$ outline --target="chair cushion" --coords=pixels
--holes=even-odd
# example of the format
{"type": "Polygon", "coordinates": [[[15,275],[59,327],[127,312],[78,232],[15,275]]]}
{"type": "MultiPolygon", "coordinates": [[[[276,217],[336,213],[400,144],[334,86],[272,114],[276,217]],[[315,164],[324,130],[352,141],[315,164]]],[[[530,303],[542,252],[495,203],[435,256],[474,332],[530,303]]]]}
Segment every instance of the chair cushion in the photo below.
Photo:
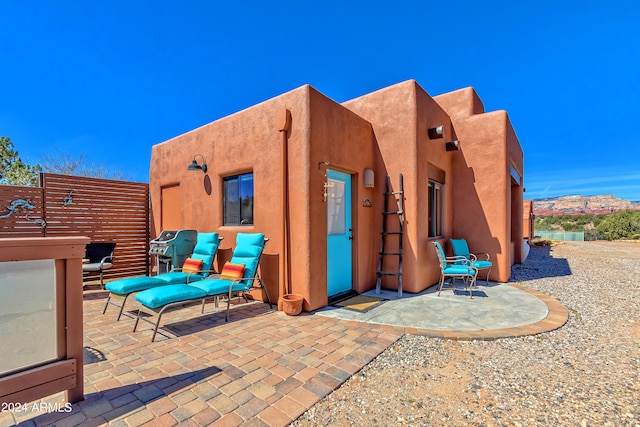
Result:
{"type": "Polygon", "coordinates": [[[456,256],[462,256],[468,259],[470,258],[470,251],[467,243],[465,239],[451,239],[450,242],[452,247],[453,255],[456,256]]]}
{"type": "Polygon", "coordinates": [[[171,273],[166,273],[155,276],[154,277],[164,281],[166,285],[167,284],[184,284],[194,282],[202,279],[203,277],[202,275],[183,272],[169,272],[171,273]]]}
{"type": "MultiPolygon", "coordinates": [[[[265,244],[264,234],[260,233],[251,234],[247,233],[238,233],[236,237],[236,247],[233,252],[230,262],[234,264],[245,264],[244,278],[252,279],[256,276],[258,264],[265,244]]],[[[252,282],[252,280],[248,280],[247,281],[252,282]]],[[[250,286],[250,283],[246,285],[250,286]]]]}
{"type": "Polygon", "coordinates": [[[232,290],[233,292],[247,290],[247,286],[246,281],[240,282],[232,282],[231,280],[215,279],[206,279],[193,284],[192,286],[197,287],[201,289],[205,292],[207,296],[224,295],[228,294],[230,285],[233,283],[232,290]]]}
{"type": "Polygon", "coordinates": [[[167,282],[159,278],[159,276],[153,277],[144,276],[146,277],[135,277],[111,281],[105,285],[106,290],[116,294],[127,294],[159,286],[167,285],[167,282]]]}
{"type": "Polygon", "coordinates": [[[240,246],[235,249],[230,262],[234,264],[245,264],[245,269],[243,277],[250,278],[255,277],[256,272],[263,248],[262,246],[240,246]]]}
{"type": "MultiPolygon", "coordinates": [[[[213,232],[211,233],[198,233],[197,238],[197,243],[190,258],[203,261],[203,264],[200,270],[211,271],[213,263],[220,241],[218,232],[213,232]]],[[[202,273],[206,276],[209,273],[202,273]]]]}
{"type": "Polygon", "coordinates": [[[226,262],[221,272],[221,279],[226,280],[236,280],[242,278],[245,270],[245,264],[234,264],[230,262],[226,262]]]}
{"type": "Polygon", "coordinates": [[[98,272],[102,270],[106,270],[112,268],[114,264],[107,262],[103,263],[93,263],[83,264],[83,271],[88,272],[98,272]]]}
{"type": "Polygon", "coordinates": [[[184,263],[182,267],[182,272],[187,273],[197,273],[202,269],[203,261],[204,260],[199,260],[191,258],[187,258],[184,263]]]}
{"type": "Polygon", "coordinates": [[[256,246],[263,247],[265,242],[264,241],[265,237],[263,233],[238,233],[236,237],[236,246],[240,246],[251,245],[256,246]]]}
{"type": "Polygon", "coordinates": [[[472,261],[472,266],[473,266],[478,269],[483,269],[492,267],[492,262],[488,261],[478,260],[476,261],[472,261]]]}
{"type": "Polygon", "coordinates": [[[451,265],[442,270],[442,272],[446,275],[475,275],[475,271],[473,268],[465,266],[459,265],[451,265]]]}
{"type": "Polygon", "coordinates": [[[178,284],[176,285],[172,285],[162,286],[146,290],[136,294],[136,300],[145,306],[154,309],[172,303],[200,299],[206,297],[206,293],[202,289],[189,285],[178,284]]]}

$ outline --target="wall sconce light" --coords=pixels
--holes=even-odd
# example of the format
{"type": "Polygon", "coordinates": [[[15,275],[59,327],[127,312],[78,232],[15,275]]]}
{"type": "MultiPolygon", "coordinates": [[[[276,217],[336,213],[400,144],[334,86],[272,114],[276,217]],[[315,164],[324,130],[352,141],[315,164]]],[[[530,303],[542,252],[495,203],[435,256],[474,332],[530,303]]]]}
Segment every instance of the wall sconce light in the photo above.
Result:
{"type": "Polygon", "coordinates": [[[191,171],[200,170],[202,170],[205,174],[207,171],[207,166],[206,162],[204,158],[201,154],[196,154],[193,159],[191,163],[188,167],[187,169],[191,171]],[[202,163],[203,164],[199,165],[196,160],[198,156],[202,159],[202,163]]]}
{"type": "Polygon", "coordinates": [[[446,143],[446,151],[458,151],[459,149],[459,140],[455,140],[446,143]]]}
{"type": "Polygon", "coordinates": [[[441,125],[436,127],[428,129],[428,135],[429,139],[439,139],[444,137],[445,133],[444,127],[445,126],[441,125]]]}
{"type": "Polygon", "coordinates": [[[364,169],[363,178],[364,187],[367,188],[374,188],[374,180],[375,182],[374,175],[374,171],[370,169],[366,168],[368,169],[364,169]]]}

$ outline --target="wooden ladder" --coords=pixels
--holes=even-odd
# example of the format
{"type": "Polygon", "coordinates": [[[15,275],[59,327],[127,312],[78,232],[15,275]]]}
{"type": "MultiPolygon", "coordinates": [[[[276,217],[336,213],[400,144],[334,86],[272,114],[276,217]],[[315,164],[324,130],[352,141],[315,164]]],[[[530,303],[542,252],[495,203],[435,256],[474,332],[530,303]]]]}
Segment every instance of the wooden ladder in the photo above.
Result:
{"type": "Polygon", "coordinates": [[[380,294],[382,279],[383,276],[393,276],[397,277],[398,283],[398,297],[402,297],[402,259],[403,251],[402,247],[403,239],[404,212],[403,179],[403,175],[399,174],[399,186],[398,191],[390,191],[390,177],[386,175],[384,198],[385,200],[383,210],[383,221],[381,237],[381,248],[379,254],[379,263],[377,273],[376,290],[376,294],[380,294]],[[386,271],[383,269],[385,257],[398,257],[398,271],[386,271]],[[387,239],[397,235],[398,241],[398,252],[390,252],[385,250],[385,246],[387,239]],[[391,216],[397,216],[399,221],[399,227],[397,231],[388,231],[387,226],[391,216]],[[391,198],[396,201],[395,206],[389,207],[389,199],[391,198]]]}

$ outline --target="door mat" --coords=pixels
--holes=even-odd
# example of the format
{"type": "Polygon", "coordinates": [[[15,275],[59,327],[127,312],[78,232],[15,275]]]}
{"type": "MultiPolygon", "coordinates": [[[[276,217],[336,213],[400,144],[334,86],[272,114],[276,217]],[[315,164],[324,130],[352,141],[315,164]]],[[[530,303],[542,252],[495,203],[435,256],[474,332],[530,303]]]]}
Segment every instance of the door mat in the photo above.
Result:
{"type": "Polygon", "coordinates": [[[334,307],[344,308],[359,312],[365,313],[372,309],[381,305],[387,300],[380,298],[362,295],[358,295],[347,299],[333,304],[334,307]]]}

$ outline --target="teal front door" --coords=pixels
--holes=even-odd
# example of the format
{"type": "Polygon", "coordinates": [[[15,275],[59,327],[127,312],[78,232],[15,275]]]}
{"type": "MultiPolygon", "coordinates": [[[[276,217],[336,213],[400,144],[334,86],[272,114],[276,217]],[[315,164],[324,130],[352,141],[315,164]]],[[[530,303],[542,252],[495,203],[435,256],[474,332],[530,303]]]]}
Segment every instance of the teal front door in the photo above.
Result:
{"type": "Polygon", "coordinates": [[[352,182],[350,174],[328,169],[327,174],[327,244],[327,280],[328,296],[330,297],[352,290],[352,213],[351,190],[352,182]]]}

